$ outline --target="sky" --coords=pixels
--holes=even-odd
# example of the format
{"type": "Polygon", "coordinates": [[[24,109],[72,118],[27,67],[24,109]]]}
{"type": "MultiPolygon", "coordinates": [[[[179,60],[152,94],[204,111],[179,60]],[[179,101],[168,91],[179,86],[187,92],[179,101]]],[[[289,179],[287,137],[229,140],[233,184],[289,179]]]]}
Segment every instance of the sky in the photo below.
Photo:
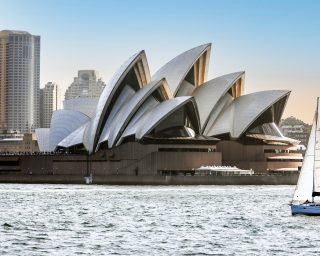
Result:
{"type": "Polygon", "coordinates": [[[46,82],[53,81],[59,84],[64,92],[80,69],[96,69],[106,83],[123,62],[138,51],[145,49],[152,75],[164,64],[179,54],[191,48],[209,42],[213,44],[211,55],[208,79],[238,71],[245,71],[245,94],[263,90],[290,90],[291,92],[283,117],[294,116],[311,124],[316,104],[316,97],[320,95],[320,1],[313,0],[158,0],[23,0],[0,0],[0,29],[24,30],[41,37],[41,88],[46,82]]]}

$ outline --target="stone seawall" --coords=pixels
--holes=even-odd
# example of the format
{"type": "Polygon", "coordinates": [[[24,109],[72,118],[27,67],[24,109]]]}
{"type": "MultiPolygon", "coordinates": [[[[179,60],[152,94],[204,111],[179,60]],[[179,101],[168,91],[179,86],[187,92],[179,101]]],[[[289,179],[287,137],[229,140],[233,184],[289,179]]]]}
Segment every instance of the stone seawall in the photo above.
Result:
{"type": "MultiPolygon", "coordinates": [[[[118,185],[295,185],[297,182],[298,174],[289,174],[287,175],[272,175],[230,176],[93,176],[93,184],[118,185]]],[[[0,183],[28,183],[35,184],[39,183],[58,184],[84,184],[84,179],[82,176],[58,175],[37,175],[15,174],[0,174],[0,183]]]]}

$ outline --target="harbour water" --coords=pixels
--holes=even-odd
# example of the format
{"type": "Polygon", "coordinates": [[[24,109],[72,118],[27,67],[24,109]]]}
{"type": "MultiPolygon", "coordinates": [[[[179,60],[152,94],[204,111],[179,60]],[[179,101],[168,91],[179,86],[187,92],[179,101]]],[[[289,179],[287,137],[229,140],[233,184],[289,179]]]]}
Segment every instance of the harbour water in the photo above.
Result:
{"type": "Polygon", "coordinates": [[[136,186],[52,185],[0,184],[0,255],[199,255],[319,255],[320,250],[319,217],[292,216],[288,205],[295,186],[136,186]]]}

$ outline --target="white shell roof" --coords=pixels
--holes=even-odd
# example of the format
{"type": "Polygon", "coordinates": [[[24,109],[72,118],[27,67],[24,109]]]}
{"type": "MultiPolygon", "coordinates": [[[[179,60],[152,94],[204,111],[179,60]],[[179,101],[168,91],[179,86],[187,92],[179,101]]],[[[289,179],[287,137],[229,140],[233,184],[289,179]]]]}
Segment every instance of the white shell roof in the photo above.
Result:
{"type": "Polygon", "coordinates": [[[83,113],[91,118],[95,113],[95,111],[99,98],[79,97],[80,98],[76,98],[65,100],[63,102],[63,109],[69,110],[78,111],[83,113]]]}
{"type": "Polygon", "coordinates": [[[210,81],[206,81],[211,44],[204,44],[183,53],[173,59],[156,72],[150,81],[150,74],[145,52],[140,51],[127,60],[117,71],[104,89],[94,109],[91,100],[76,99],[65,104],[66,109],[55,111],[52,117],[50,130],[38,130],[37,134],[40,147],[48,151],[53,151],[58,146],[68,148],[82,143],[90,154],[97,150],[99,144],[107,141],[110,148],[121,144],[125,137],[132,136],[139,140],[150,133],[155,127],[159,130],[174,127],[173,122],[177,121],[175,125],[185,122],[182,113],[182,107],[186,106],[186,110],[189,114],[188,118],[197,135],[214,136],[229,133],[231,138],[239,138],[249,127],[269,119],[267,114],[278,120],[281,115],[290,91],[269,91],[254,93],[242,96],[244,72],[238,72],[218,77],[210,81]],[[272,106],[274,111],[272,114],[266,111],[272,106]],[[137,80],[130,80],[131,76],[136,76],[137,80]],[[193,95],[189,96],[177,97],[180,95],[193,95]],[[163,123],[164,119],[169,123],[163,123]],[[189,73],[193,69],[193,74],[189,73]]]}
{"type": "MultiPolygon", "coordinates": [[[[113,147],[130,121],[133,116],[139,108],[145,101],[154,92],[161,86],[167,88],[162,91],[169,91],[169,89],[165,79],[158,81],[154,81],[145,86],[138,91],[136,93],[122,108],[118,113],[113,122],[110,128],[111,133],[108,140],[108,144],[109,148],[113,147]]],[[[169,99],[170,95],[166,95],[166,98],[161,100],[169,99]]]]}
{"type": "Polygon", "coordinates": [[[176,95],[180,85],[194,64],[200,57],[204,52],[211,50],[211,43],[205,44],[194,48],[187,51],[179,55],[170,61],[161,68],[152,76],[152,80],[158,80],[164,77],[167,81],[173,95],[176,95]]]}
{"type": "Polygon", "coordinates": [[[149,97],[143,104],[135,114],[127,126],[125,130],[122,134],[120,138],[117,143],[117,146],[121,144],[122,141],[125,137],[130,136],[136,134],[137,131],[143,122],[145,117],[150,110],[154,108],[158,105],[160,104],[157,100],[152,97],[149,97]]]}
{"type": "Polygon", "coordinates": [[[121,66],[113,76],[109,82],[105,87],[100,97],[95,113],[95,115],[90,123],[86,129],[84,133],[84,144],[87,150],[91,153],[94,151],[96,145],[95,144],[97,139],[96,137],[103,124],[101,123],[104,116],[114,95],[125,76],[135,64],[140,60],[142,60],[144,70],[148,81],[150,80],[150,76],[149,69],[144,51],[140,51],[134,55],[125,62],[121,66]]]}
{"type": "Polygon", "coordinates": [[[50,128],[37,128],[39,129],[35,129],[36,136],[40,152],[47,152],[51,151],[50,148],[49,140],[50,128]]]}
{"type": "Polygon", "coordinates": [[[222,134],[229,133],[232,138],[239,138],[259,116],[261,116],[267,109],[280,100],[285,97],[289,97],[290,91],[278,90],[273,90],[271,91],[265,91],[248,94],[243,96],[239,97],[232,102],[224,112],[220,114],[216,121],[210,129],[206,135],[209,136],[214,136],[222,134]]]}
{"type": "Polygon", "coordinates": [[[223,95],[225,95],[235,82],[243,76],[245,72],[237,72],[221,76],[206,82],[199,87],[195,88],[193,95],[197,104],[199,112],[201,127],[203,128],[207,122],[211,112],[223,95]]]}
{"type": "Polygon", "coordinates": [[[136,93],[135,90],[130,87],[131,86],[126,85],[123,89],[113,105],[113,107],[105,123],[99,139],[98,144],[99,144],[108,140],[111,130],[111,125],[115,122],[114,119],[122,108],[136,93]]]}
{"type": "MultiPolygon", "coordinates": [[[[184,106],[189,103],[193,104],[198,121],[200,120],[198,118],[196,104],[193,97],[188,96],[184,96],[182,97],[178,97],[165,101],[161,103],[144,115],[144,116],[143,120],[140,120],[140,125],[137,131],[136,135],[136,139],[140,140],[141,139],[146,135],[149,133],[163,120],[170,115],[180,108],[184,106]]],[[[199,126],[199,121],[198,124],[199,126]]]]}
{"type": "Polygon", "coordinates": [[[67,110],[56,110],[58,111],[54,111],[52,117],[51,121],[50,134],[50,147],[51,151],[54,151],[56,147],[62,140],[85,123],[87,123],[90,119],[89,117],[82,113],[77,111],[67,110]]]}
{"type": "Polygon", "coordinates": [[[90,123],[88,122],[84,124],[70,134],[59,143],[58,146],[62,147],[67,148],[78,145],[83,143],[83,137],[86,126],[90,123]]]}

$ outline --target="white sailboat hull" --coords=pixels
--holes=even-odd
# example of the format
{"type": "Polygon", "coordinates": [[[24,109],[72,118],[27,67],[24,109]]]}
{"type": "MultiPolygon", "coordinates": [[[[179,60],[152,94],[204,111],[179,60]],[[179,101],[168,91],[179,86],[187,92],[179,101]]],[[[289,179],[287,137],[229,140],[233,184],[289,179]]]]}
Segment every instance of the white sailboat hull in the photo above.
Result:
{"type": "Polygon", "coordinates": [[[297,205],[293,204],[291,205],[291,209],[292,215],[296,215],[300,214],[301,215],[316,216],[320,216],[320,204],[310,203],[306,203],[308,204],[303,204],[297,205]]]}

